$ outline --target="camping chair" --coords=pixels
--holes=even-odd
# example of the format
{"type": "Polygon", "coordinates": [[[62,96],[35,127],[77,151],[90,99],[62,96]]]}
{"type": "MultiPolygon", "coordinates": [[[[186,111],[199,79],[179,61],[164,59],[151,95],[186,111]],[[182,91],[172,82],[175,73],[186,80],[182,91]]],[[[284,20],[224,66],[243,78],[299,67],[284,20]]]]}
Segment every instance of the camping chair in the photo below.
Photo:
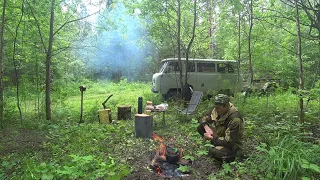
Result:
{"type": "Polygon", "coordinates": [[[194,91],[192,94],[192,96],[190,102],[188,104],[187,108],[183,109],[178,109],[178,111],[182,114],[189,115],[195,112],[195,111],[197,107],[200,103],[203,93],[203,92],[198,91],[194,91]]]}

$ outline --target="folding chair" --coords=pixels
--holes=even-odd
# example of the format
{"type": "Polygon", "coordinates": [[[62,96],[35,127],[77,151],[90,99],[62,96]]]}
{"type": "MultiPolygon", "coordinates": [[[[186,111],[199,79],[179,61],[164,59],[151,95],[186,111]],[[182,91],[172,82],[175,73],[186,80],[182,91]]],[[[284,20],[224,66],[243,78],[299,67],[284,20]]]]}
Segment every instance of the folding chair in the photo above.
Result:
{"type": "Polygon", "coordinates": [[[203,92],[198,91],[194,91],[192,94],[192,96],[190,102],[188,104],[187,108],[183,109],[178,109],[178,111],[182,114],[190,115],[190,114],[194,113],[197,107],[200,103],[203,93],[203,92]]]}

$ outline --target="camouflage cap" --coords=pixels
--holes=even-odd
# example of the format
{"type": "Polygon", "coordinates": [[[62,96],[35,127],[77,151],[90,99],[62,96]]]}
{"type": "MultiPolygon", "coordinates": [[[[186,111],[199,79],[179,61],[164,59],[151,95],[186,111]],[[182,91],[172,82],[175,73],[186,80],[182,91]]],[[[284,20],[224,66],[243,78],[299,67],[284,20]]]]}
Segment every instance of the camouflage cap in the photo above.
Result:
{"type": "Polygon", "coordinates": [[[217,105],[225,105],[229,103],[229,101],[230,101],[228,96],[224,94],[219,94],[215,96],[214,100],[214,104],[217,105]]]}

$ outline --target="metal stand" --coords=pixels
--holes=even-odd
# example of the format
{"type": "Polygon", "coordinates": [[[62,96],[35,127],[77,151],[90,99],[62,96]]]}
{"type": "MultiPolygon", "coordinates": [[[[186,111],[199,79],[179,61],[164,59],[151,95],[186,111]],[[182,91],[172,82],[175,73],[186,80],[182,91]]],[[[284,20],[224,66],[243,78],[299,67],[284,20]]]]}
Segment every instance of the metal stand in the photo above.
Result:
{"type": "Polygon", "coordinates": [[[83,86],[78,87],[80,88],[81,94],[81,100],[80,115],[80,119],[78,123],[79,123],[79,124],[84,122],[83,117],[83,92],[87,89],[85,88],[87,87],[83,86]]]}

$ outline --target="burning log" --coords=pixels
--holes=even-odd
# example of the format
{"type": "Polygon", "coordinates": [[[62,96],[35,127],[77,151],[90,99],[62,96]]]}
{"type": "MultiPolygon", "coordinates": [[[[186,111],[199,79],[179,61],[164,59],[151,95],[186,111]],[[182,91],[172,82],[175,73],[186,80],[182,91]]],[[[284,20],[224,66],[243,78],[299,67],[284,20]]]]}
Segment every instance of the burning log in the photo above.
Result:
{"type": "Polygon", "coordinates": [[[118,120],[127,120],[131,119],[131,106],[119,106],[118,109],[118,120]]]}
{"type": "Polygon", "coordinates": [[[182,165],[188,165],[192,162],[191,161],[183,159],[182,160],[182,155],[183,149],[180,149],[172,142],[166,145],[165,140],[161,137],[155,134],[153,134],[154,141],[158,142],[161,144],[156,148],[156,152],[155,155],[151,161],[150,165],[149,166],[154,172],[160,175],[170,177],[179,177],[184,176],[186,175],[178,170],[179,166],[179,164],[182,165]]]}

